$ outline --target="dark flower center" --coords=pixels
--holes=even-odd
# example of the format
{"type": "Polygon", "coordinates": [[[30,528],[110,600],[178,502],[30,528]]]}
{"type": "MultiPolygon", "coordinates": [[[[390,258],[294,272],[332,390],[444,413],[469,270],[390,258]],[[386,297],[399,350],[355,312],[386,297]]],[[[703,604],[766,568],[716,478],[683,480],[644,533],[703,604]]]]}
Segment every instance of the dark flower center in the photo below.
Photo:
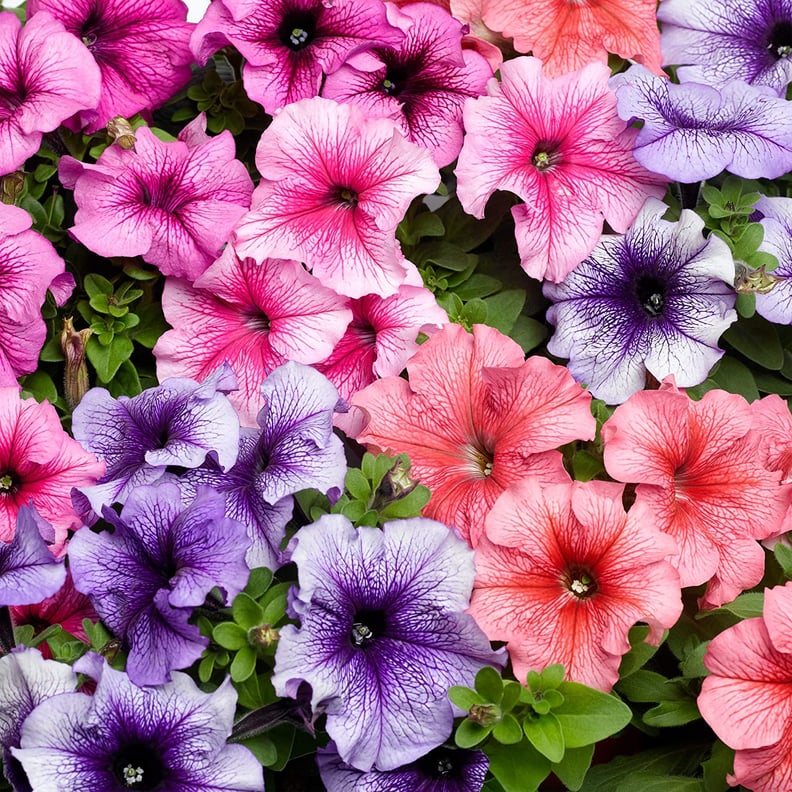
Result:
{"type": "Polygon", "coordinates": [[[389,95],[396,96],[405,88],[409,78],[411,70],[404,64],[394,64],[387,67],[386,75],[382,83],[383,90],[389,95]]]}
{"type": "Polygon", "coordinates": [[[474,442],[467,446],[467,450],[469,458],[480,471],[482,477],[487,478],[492,474],[494,463],[494,452],[493,443],[485,441],[480,438],[476,438],[474,442]]]}
{"type": "Polygon", "coordinates": [[[662,313],[665,303],[666,291],[665,286],[661,280],[655,276],[651,275],[644,275],[638,279],[635,285],[635,292],[638,300],[645,313],[651,317],[659,317],[662,313]]]}
{"type": "Polygon", "coordinates": [[[295,10],[285,15],[278,29],[277,35],[283,45],[294,51],[299,51],[309,46],[315,37],[316,25],[316,19],[315,14],[309,11],[295,10]]]}
{"type": "Polygon", "coordinates": [[[334,202],[339,205],[345,208],[352,209],[358,205],[359,199],[358,193],[354,190],[348,187],[337,187],[334,196],[334,202]]]}
{"type": "Polygon", "coordinates": [[[112,768],[113,775],[121,787],[145,792],[157,789],[162,782],[166,780],[166,769],[155,746],[142,742],[131,742],[121,747],[113,759],[112,768]]]}
{"type": "Polygon", "coordinates": [[[352,626],[350,633],[350,639],[353,646],[361,648],[371,644],[376,638],[384,633],[386,625],[385,614],[381,611],[364,609],[355,613],[352,626]]]}
{"type": "Polygon", "coordinates": [[[271,328],[271,323],[269,317],[262,311],[249,317],[246,322],[247,327],[255,332],[268,333],[271,328]]]}
{"type": "Polygon", "coordinates": [[[0,475],[0,496],[12,495],[19,490],[19,482],[14,473],[9,471],[0,475]]]}
{"type": "Polygon", "coordinates": [[[418,768],[427,778],[435,780],[453,779],[458,777],[463,764],[458,761],[454,751],[442,747],[432,751],[428,754],[418,761],[418,768]]]}
{"type": "Polygon", "coordinates": [[[535,168],[541,172],[547,171],[551,169],[561,161],[561,155],[555,143],[543,141],[538,141],[531,155],[531,161],[535,168]]]}
{"type": "Polygon", "coordinates": [[[792,22],[786,20],[782,20],[774,24],[769,33],[767,48],[776,59],[782,59],[792,54],[792,22]]]}
{"type": "Polygon", "coordinates": [[[598,585],[590,570],[584,567],[577,565],[570,567],[563,577],[563,584],[574,596],[581,600],[589,599],[595,595],[598,591],[598,585]]]}
{"type": "Polygon", "coordinates": [[[83,23],[81,28],[77,31],[72,31],[77,33],[84,43],[93,53],[101,36],[102,30],[102,20],[98,11],[94,8],[83,23]]]}

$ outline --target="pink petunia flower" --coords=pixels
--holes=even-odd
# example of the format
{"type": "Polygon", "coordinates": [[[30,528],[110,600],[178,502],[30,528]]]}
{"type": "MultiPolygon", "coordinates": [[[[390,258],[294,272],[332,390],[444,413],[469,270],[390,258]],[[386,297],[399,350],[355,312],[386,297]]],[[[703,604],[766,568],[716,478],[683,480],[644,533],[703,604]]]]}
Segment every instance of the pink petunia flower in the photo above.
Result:
{"type": "Polygon", "coordinates": [[[62,183],[74,191],[78,209],[71,235],[97,254],[107,257],[140,255],[165,274],[195,280],[217,256],[235,224],[248,208],[253,186],[245,166],[235,158],[235,141],[227,130],[211,139],[201,130],[206,119],[201,115],[181,132],[178,141],[162,142],[147,128],[137,128],[134,151],[111,146],[104,151],[95,165],[82,163],[70,157],[61,158],[59,170],[62,183]]]}
{"type": "Polygon", "coordinates": [[[617,115],[615,93],[608,88],[609,68],[593,63],[576,72],[554,79],[544,78],[540,60],[522,56],[502,64],[500,82],[490,81],[489,96],[468,100],[464,113],[466,135],[456,170],[459,197],[466,212],[482,218],[488,199],[496,189],[513,192],[525,201],[512,209],[521,264],[529,276],[559,282],[592,251],[602,232],[604,218],[615,231],[624,233],[648,197],[662,197],[667,179],[651,173],[636,162],[632,152],[637,129],[629,129],[617,115]]]}
{"type": "Polygon", "coordinates": [[[274,0],[264,3],[247,0],[215,0],[193,33],[191,44],[197,60],[204,63],[212,53],[230,43],[244,56],[243,80],[248,97],[262,104],[271,115],[287,104],[318,95],[323,75],[334,73],[353,53],[376,46],[396,45],[404,35],[386,19],[385,6],[378,0],[274,0]]]}
{"type": "Polygon", "coordinates": [[[53,525],[55,533],[54,549],[59,550],[63,547],[68,530],[80,526],[80,520],[71,505],[71,488],[94,484],[104,471],[104,465],[64,432],[55,409],[48,402],[38,403],[33,399],[20,399],[18,387],[0,387],[0,541],[7,541],[14,536],[18,509],[32,501],[42,518],[53,525]]]}
{"type": "Polygon", "coordinates": [[[256,164],[263,177],[253,197],[253,208],[235,229],[239,254],[260,261],[267,257],[292,258],[305,262],[323,283],[341,294],[356,298],[372,293],[385,297],[395,293],[402,283],[421,283],[417,269],[404,258],[394,233],[412,200],[418,195],[435,191],[440,175],[428,152],[404,139],[392,120],[365,118],[360,108],[317,97],[286,106],[262,135],[256,154],[256,164]]]}
{"type": "MultiPolygon", "coordinates": [[[[27,13],[31,21],[45,11],[62,22],[66,29],[82,40],[92,56],[101,71],[101,94],[98,103],[80,113],[79,122],[89,133],[100,129],[112,118],[119,115],[128,118],[139,112],[156,109],[188,82],[191,75],[192,55],[189,48],[189,40],[193,25],[186,21],[187,8],[181,0],[71,0],[28,0],[27,13]]],[[[73,56],[62,52],[59,67],[63,68],[73,56]]],[[[84,92],[84,85],[78,80],[74,89],[84,92]]]]}
{"type": "Polygon", "coordinates": [[[55,130],[63,121],[79,111],[94,107],[99,99],[101,77],[97,66],[78,38],[66,31],[62,24],[45,12],[22,27],[15,13],[0,12],[0,175],[11,173],[19,168],[39,149],[43,134],[55,130]]]}
{"type": "Polygon", "coordinates": [[[535,479],[527,479],[511,485],[496,501],[486,520],[486,534],[476,548],[476,581],[469,611],[490,640],[505,640],[517,680],[524,681],[529,670],[541,669],[550,664],[563,663],[567,678],[608,692],[616,682],[621,657],[629,650],[628,630],[638,621],[650,625],[649,642],[656,644],[681,615],[682,605],[678,573],[664,558],[675,549],[675,542],[655,528],[640,505],[626,513],[622,504],[623,485],[597,481],[551,486],[543,489],[535,479]]]}
{"type": "Polygon", "coordinates": [[[569,482],[557,447],[576,439],[593,439],[596,425],[590,411],[591,396],[573,380],[567,370],[538,355],[525,360],[517,343],[486,325],[475,325],[472,334],[452,323],[426,341],[406,365],[410,381],[391,376],[373,383],[351,398],[351,404],[364,410],[369,422],[356,435],[359,442],[390,453],[408,453],[414,477],[433,491],[423,514],[452,526],[475,548],[484,530],[484,517],[506,486],[528,476],[536,476],[544,484],[569,482]]]}
{"type": "Polygon", "coordinates": [[[767,469],[759,450],[760,436],[755,429],[750,405],[741,396],[718,390],[708,391],[700,401],[693,401],[668,378],[660,390],[637,392],[614,412],[602,429],[605,469],[615,480],[638,483],[635,505],[645,507],[652,523],[675,539],[679,549],[669,560],[678,568],[683,588],[709,582],[701,607],[719,606],[760,581],[764,572],[764,553],[757,540],[776,535],[781,529],[781,519],[792,501],[792,486],[779,486],[780,472],[767,469]]]}
{"type": "Polygon", "coordinates": [[[721,740],[735,750],[734,773],[727,776],[728,783],[733,786],[741,785],[755,792],[776,792],[792,788],[792,622],[789,615],[792,610],[792,583],[765,590],[763,618],[746,619],[729,628],[714,638],[708,646],[703,662],[711,673],[705,679],[697,702],[702,715],[721,740]]]}
{"type": "Polygon", "coordinates": [[[159,380],[182,375],[200,380],[228,361],[236,375],[239,389],[228,395],[244,426],[256,426],[256,416],[262,405],[260,386],[272,370],[289,360],[310,364],[325,360],[342,337],[352,317],[346,300],[321,284],[295,261],[266,259],[260,265],[249,259],[240,260],[229,244],[217,261],[192,285],[181,280],[167,279],[163,296],[163,312],[173,328],[162,335],[154,349],[159,380]]]}

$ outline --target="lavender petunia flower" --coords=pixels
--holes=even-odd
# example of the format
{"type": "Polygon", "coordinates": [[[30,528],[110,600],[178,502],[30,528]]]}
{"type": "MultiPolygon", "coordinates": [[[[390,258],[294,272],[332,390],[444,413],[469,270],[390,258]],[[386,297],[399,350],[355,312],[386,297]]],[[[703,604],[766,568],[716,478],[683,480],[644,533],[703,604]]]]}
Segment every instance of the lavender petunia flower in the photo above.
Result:
{"type": "Polygon", "coordinates": [[[224,394],[236,388],[236,381],[229,367],[225,366],[200,383],[187,378],[172,378],[131,398],[124,396],[114,399],[104,388],[94,388],[88,391],[73,412],[73,436],[86,448],[105,461],[106,471],[96,485],[79,489],[94,511],[100,513],[102,506],[124,501],[137,486],[153,483],[164,474],[168,465],[189,468],[199,467],[211,454],[221,470],[228,470],[236,461],[239,436],[239,422],[233,407],[224,394]]]}
{"type": "Polygon", "coordinates": [[[544,293],[554,304],[548,310],[547,319],[557,327],[547,346],[551,354],[569,359],[568,367],[575,379],[587,385],[594,396],[612,404],[620,403],[645,386],[647,372],[660,381],[671,373],[682,388],[700,384],[724,352],[716,345],[722,333],[736,320],[733,259],[725,243],[713,235],[702,238],[703,221],[692,211],[684,209],[678,224],[660,219],[668,207],[653,198],[646,203],[625,236],[604,236],[589,256],[560,284],[545,283],[544,293]]]}
{"type": "Polygon", "coordinates": [[[176,792],[264,792],[262,766],[244,746],[225,744],[232,728],[237,696],[228,679],[212,694],[203,693],[186,674],[174,673],[171,682],[155,688],[136,688],[127,675],[105,665],[101,669],[95,694],[67,693],[46,700],[37,706],[22,725],[21,748],[12,749],[14,756],[21,762],[34,790],[90,790],[98,792],[127,792],[131,789],[176,792]]]}
{"type": "Polygon", "coordinates": [[[326,749],[318,749],[317,760],[322,780],[328,792],[480,792],[485,780],[489,763],[487,755],[480,751],[461,750],[442,746],[431,751],[425,756],[408,765],[392,770],[362,772],[343,763],[331,742],[326,749]]]}
{"type": "Polygon", "coordinates": [[[769,89],[737,81],[731,82],[719,91],[711,86],[692,82],[674,84],[654,75],[642,66],[634,65],[628,71],[613,78],[610,84],[616,90],[618,114],[623,120],[640,119],[643,123],[635,142],[634,157],[647,169],[675,180],[690,183],[712,177],[725,170],[745,178],[775,178],[792,169],[792,104],[774,95],[769,89]]]}
{"type": "Polygon", "coordinates": [[[228,515],[244,524],[253,543],[246,556],[250,567],[265,566],[275,570],[283,561],[279,548],[284,536],[284,530],[293,510],[293,494],[305,488],[316,488],[335,501],[343,489],[346,467],[342,442],[333,433],[333,412],[345,407],[334,386],[321,374],[311,367],[291,361],[274,370],[262,385],[262,393],[265,403],[257,418],[261,430],[242,429],[237,464],[225,474],[211,462],[184,475],[182,481],[185,492],[191,492],[201,485],[209,485],[226,496],[228,515]]]}
{"type": "Polygon", "coordinates": [[[344,762],[360,770],[391,770],[413,761],[444,742],[452,732],[454,712],[446,690],[454,684],[469,685],[483,664],[503,664],[502,652],[493,652],[485,636],[465,610],[468,606],[474,576],[473,553],[446,525],[418,517],[386,523],[382,530],[363,526],[356,530],[342,515],[327,515],[297,533],[292,558],[298,567],[299,589],[292,591],[291,610],[302,625],[282,627],[272,682],[278,695],[295,697],[302,681],[311,685],[314,711],[327,714],[326,728],[344,762]]]}
{"type": "Polygon", "coordinates": [[[189,505],[185,506],[178,485],[167,480],[155,486],[140,486],[131,493],[119,516],[106,506],[102,515],[114,528],[113,533],[94,533],[86,527],[76,533],[69,546],[69,556],[75,588],[87,595],[104,623],[129,649],[127,671],[135,684],[158,684],[167,680],[172,669],[186,668],[199,658],[208,641],[189,620],[195,607],[201,605],[212,588],[217,586],[223,589],[229,602],[245,586],[249,570],[243,558],[250,543],[241,524],[225,516],[225,505],[223,496],[202,487],[189,505]]]}
{"type": "Polygon", "coordinates": [[[660,4],[657,15],[662,27],[661,45],[665,64],[692,65],[691,77],[720,86],[735,80],[743,80],[749,83],[769,86],[782,96],[785,87],[792,79],[792,0],[668,0],[660,4]]]}
{"type": "Polygon", "coordinates": [[[784,325],[792,324],[792,199],[785,197],[770,197],[762,196],[755,206],[764,216],[760,221],[764,229],[764,238],[758,249],[772,254],[778,259],[779,265],[771,274],[774,284],[771,290],[765,293],[756,292],[756,312],[772,322],[784,325]]]}

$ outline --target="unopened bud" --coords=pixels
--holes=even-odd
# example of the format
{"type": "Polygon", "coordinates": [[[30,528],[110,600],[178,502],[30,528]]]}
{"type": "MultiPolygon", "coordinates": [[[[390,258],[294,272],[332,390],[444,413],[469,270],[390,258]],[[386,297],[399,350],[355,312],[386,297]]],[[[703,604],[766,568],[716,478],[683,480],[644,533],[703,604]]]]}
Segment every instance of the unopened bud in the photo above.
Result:
{"type": "Polygon", "coordinates": [[[65,396],[70,408],[74,409],[79,403],[89,387],[88,370],[85,355],[85,345],[92,333],[90,327],[76,332],[73,323],[72,317],[65,317],[63,324],[63,329],[61,335],[61,348],[65,357],[65,367],[64,384],[65,396]]]}
{"type": "Polygon", "coordinates": [[[764,267],[760,267],[756,269],[750,268],[738,261],[737,273],[737,277],[735,281],[735,290],[739,293],[753,293],[766,294],[773,290],[778,280],[773,274],[765,271],[764,267]]]}
{"type": "Polygon", "coordinates": [[[133,128],[128,120],[120,116],[116,116],[108,122],[106,128],[109,135],[117,145],[126,150],[133,150],[135,147],[136,139],[133,128]]]}
{"type": "Polygon", "coordinates": [[[471,707],[468,716],[474,722],[485,727],[490,726],[497,722],[500,718],[500,712],[498,707],[494,704],[480,705],[476,704],[471,707]]]}
{"type": "Polygon", "coordinates": [[[253,628],[248,632],[248,641],[255,646],[262,648],[269,648],[278,642],[279,638],[279,630],[268,624],[264,624],[253,628]]]}
{"type": "Polygon", "coordinates": [[[0,178],[0,201],[5,204],[14,205],[17,199],[23,190],[25,182],[25,174],[21,171],[16,171],[0,178]]]}

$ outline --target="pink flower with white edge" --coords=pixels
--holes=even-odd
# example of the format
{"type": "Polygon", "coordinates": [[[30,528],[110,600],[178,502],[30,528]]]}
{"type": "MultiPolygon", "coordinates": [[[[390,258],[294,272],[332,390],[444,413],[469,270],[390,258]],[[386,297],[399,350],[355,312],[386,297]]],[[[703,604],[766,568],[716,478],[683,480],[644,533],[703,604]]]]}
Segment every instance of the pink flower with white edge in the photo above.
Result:
{"type": "Polygon", "coordinates": [[[60,179],[66,187],[74,190],[78,209],[71,235],[97,254],[105,257],[138,255],[167,275],[194,280],[215,260],[233,227],[249,206],[253,186],[244,164],[235,159],[235,142],[228,130],[210,139],[203,131],[205,118],[202,114],[182,130],[177,141],[163,142],[145,127],[135,130],[136,142],[133,151],[109,146],[94,165],[80,162],[70,157],[62,157],[59,168],[60,179]]]}
{"type": "Polygon", "coordinates": [[[95,106],[99,100],[101,79],[98,67],[79,39],[66,31],[61,23],[45,12],[32,19],[23,27],[15,13],[0,12],[0,176],[18,170],[39,148],[44,133],[50,132],[75,113],[95,106]]]}
{"type": "Polygon", "coordinates": [[[162,301],[165,318],[174,327],[162,335],[154,349],[159,380],[180,375],[200,380],[228,361],[236,376],[239,390],[227,394],[245,426],[256,426],[256,417],[262,406],[261,385],[272,370],[289,360],[309,364],[316,363],[328,357],[344,334],[352,316],[345,299],[323,286],[296,261],[268,259],[259,264],[249,259],[240,259],[229,244],[217,261],[192,285],[182,280],[167,279],[162,301]]]}
{"type": "Polygon", "coordinates": [[[510,191],[525,201],[512,209],[518,248],[524,270],[533,277],[559,282],[592,251],[602,232],[604,219],[618,233],[624,233],[647,198],[663,196],[667,180],[650,172],[637,163],[632,153],[637,129],[630,129],[617,115],[615,94],[608,86],[609,70],[606,65],[593,63],[580,70],[552,80],[544,77],[540,60],[524,56],[503,63],[500,82],[490,81],[487,96],[467,100],[464,112],[466,135],[456,170],[459,197],[465,211],[482,218],[488,199],[496,190],[510,191]]]}
{"type": "Polygon", "coordinates": [[[288,105],[274,119],[270,127],[262,134],[256,153],[256,165],[263,177],[253,196],[253,210],[236,226],[236,245],[240,255],[260,261],[267,257],[290,258],[304,262],[323,283],[341,294],[357,298],[371,293],[385,297],[396,293],[402,283],[421,283],[416,268],[404,258],[394,233],[414,197],[434,191],[439,183],[439,173],[428,152],[404,139],[392,120],[366,118],[359,108],[318,97],[288,105]]]}
{"type": "Polygon", "coordinates": [[[629,649],[628,630],[639,621],[650,625],[649,642],[656,645],[681,614],[682,604],[678,572],[664,559],[676,548],[672,539],[655,528],[641,505],[626,513],[622,504],[623,485],[598,481],[541,487],[536,479],[529,478],[511,485],[498,499],[486,519],[486,534],[476,548],[476,581],[469,611],[490,640],[506,642],[516,678],[524,684],[528,671],[563,662],[567,678],[608,692],[618,679],[620,659],[629,649]]]}

